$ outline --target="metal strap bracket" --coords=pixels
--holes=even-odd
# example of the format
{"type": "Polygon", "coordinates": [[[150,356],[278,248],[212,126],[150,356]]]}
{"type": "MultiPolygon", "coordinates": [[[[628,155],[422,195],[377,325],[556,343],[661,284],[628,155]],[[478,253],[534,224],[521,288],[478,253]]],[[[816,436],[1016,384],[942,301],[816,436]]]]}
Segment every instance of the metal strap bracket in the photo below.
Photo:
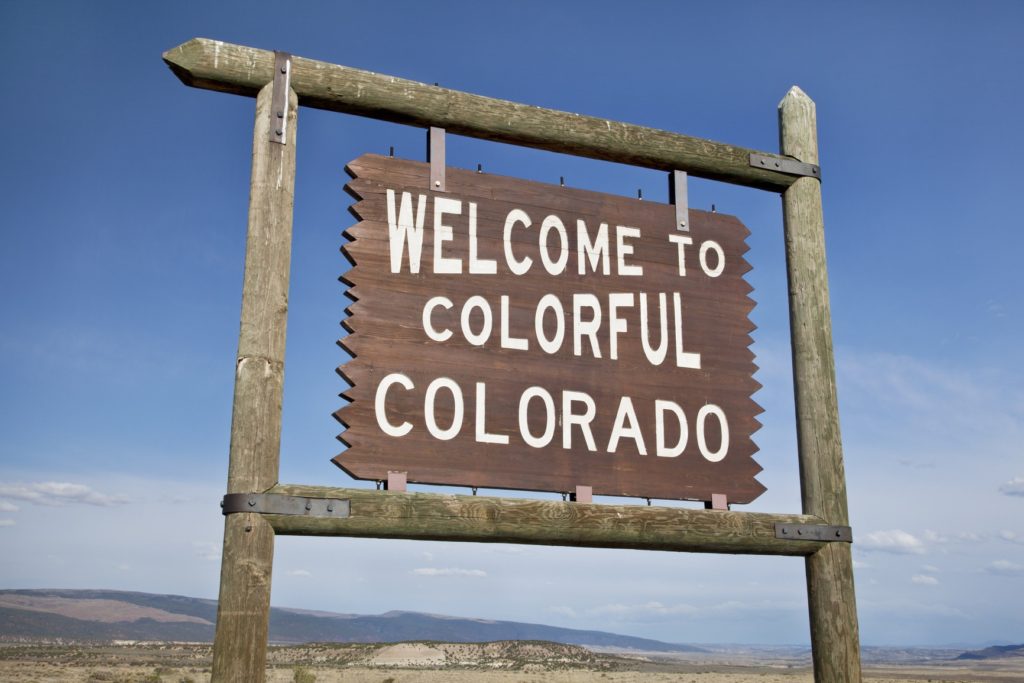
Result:
{"type": "Polygon", "coordinates": [[[289,115],[288,109],[291,66],[291,55],[285,52],[275,51],[275,59],[271,103],[271,110],[270,141],[279,144],[287,144],[287,126],[289,115]]]}
{"type": "Polygon", "coordinates": [[[791,175],[811,177],[821,180],[821,171],[820,166],[803,162],[792,158],[771,156],[752,152],[749,156],[749,165],[753,167],[767,168],[791,175]]]}
{"type": "Polygon", "coordinates": [[[689,232],[688,202],[687,173],[682,171],[675,170],[669,176],[669,203],[674,205],[675,209],[675,228],[680,231],[689,232]]]}
{"type": "Polygon", "coordinates": [[[802,541],[809,540],[827,542],[841,542],[852,543],[852,529],[848,526],[816,525],[803,525],[775,523],[775,537],[781,539],[802,541]]]}
{"type": "Polygon", "coordinates": [[[431,126],[428,131],[427,142],[427,159],[429,163],[430,189],[439,192],[446,192],[445,160],[445,129],[431,126]]]}
{"type": "Polygon", "coordinates": [[[225,495],[221,504],[223,514],[227,515],[235,513],[246,512],[262,514],[293,515],[314,517],[343,518],[350,517],[350,501],[346,499],[311,498],[279,494],[263,493],[234,493],[225,495]]]}

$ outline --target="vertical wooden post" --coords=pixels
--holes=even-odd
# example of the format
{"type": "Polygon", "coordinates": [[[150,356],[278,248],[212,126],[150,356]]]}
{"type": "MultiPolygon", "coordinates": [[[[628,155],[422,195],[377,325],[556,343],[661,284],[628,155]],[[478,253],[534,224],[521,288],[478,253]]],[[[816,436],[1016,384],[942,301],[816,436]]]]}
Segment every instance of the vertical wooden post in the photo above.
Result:
{"type": "MultiPolygon", "coordinates": [[[[804,176],[782,194],[788,277],[797,428],[803,513],[819,516],[831,525],[849,525],[847,499],[838,412],[820,184],[816,179],[804,176]]],[[[850,544],[825,542],[820,550],[806,559],[806,570],[815,679],[818,683],[861,682],[859,639],[850,544]]],[[[815,103],[795,85],[779,104],[781,153],[807,163],[818,164],[815,103]]]]}
{"type": "MultiPolygon", "coordinates": [[[[270,142],[272,83],[260,90],[256,103],[248,226],[241,319],[231,431],[228,493],[262,492],[278,483],[285,344],[293,212],[297,99],[293,90],[288,93],[289,138],[284,145],[270,142]]],[[[212,681],[248,682],[264,680],[274,545],[274,529],[257,513],[235,513],[226,516],[212,675],[212,681]]]]}

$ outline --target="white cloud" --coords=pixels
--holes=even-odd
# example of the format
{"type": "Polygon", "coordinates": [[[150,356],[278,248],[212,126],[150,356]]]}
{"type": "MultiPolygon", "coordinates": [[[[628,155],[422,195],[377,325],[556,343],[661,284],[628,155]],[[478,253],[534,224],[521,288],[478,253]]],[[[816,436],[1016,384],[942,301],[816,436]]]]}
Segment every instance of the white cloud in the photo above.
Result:
{"type": "Polygon", "coordinates": [[[222,544],[213,542],[193,542],[193,546],[196,554],[200,559],[211,561],[219,561],[221,557],[222,544]]]}
{"type": "Polygon", "coordinates": [[[15,505],[7,501],[0,500],[0,512],[16,512],[20,509],[15,505]]]}
{"type": "Polygon", "coordinates": [[[487,573],[483,570],[475,569],[447,568],[419,568],[412,570],[412,573],[419,576],[427,576],[434,577],[438,576],[455,577],[486,577],[487,573]]]}
{"type": "Polygon", "coordinates": [[[960,532],[950,535],[945,535],[930,529],[924,532],[924,536],[925,540],[932,543],[941,544],[960,542],[982,542],[989,538],[988,534],[973,532],[960,532]]]}
{"type": "Polygon", "coordinates": [[[911,577],[911,581],[916,584],[921,585],[939,585],[939,580],[933,576],[928,575],[924,574],[918,574],[911,577]]]}
{"type": "Polygon", "coordinates": [[[286,574],[290,576],[301,577],[309,577],[313,575],[307,570],[303,569],[294,569],[286,572],[286,574]]]}
{"type": "Polygon", "coordinates": [[[53,506],[57,505],[78,504],[86,504],[96,506],[110,506],[127,503],[127,498],[123,496],[102,494],[85,485],[65,482],[37,482],[25,484],[0,484],[0,497],[11,498],[36,504],[53,506]]]}
{"type": "Polygon", "coordinates": [[[12,519],[0,519],[0,527],[10,527],[15,525],[15,521],[12,519]]]}
{"type": "Polygon", "coordinates": [[[1005,560],[996,560],[986,567],[985,570],[987,573],[1004,576],[1024,576],[1024,565],[1018,564],[1005,560]]]}
{"type": "Polygon", "coordinates": [[[877,531],[868,534],[858,541],[861,549],[898,554],[923,554],[925,550],[924,542],[909,533],[898,529],[897,530],[877,531]]]}
{"type": "Polygon", "coordinates": [[[1024,545],[1024,537],[1012,531],[1007,530],[999,531],[999,537],[1003,540],[1013,543],[1020,544],[1024,545]]]}
{"type": "Polygon", "coordinates": [[[1000,486],[999,491],[1005,495],[1019,497],[1024,497],[1024,477],[1015,477],[1001,486],[1000,486]]]}
{"type": "Polygon", "coordinates": [[[854,569],[866,569],[872,566],[868,563],[854,559],[853,564],[854,569]]]}
{"type": "Polygon", "coordinates": [[[926,573],[938,573],[940,572],[939,568],[933,565],[928,564],[922,565],[921,570],[926,573]]]}
{"type": "Polygon", "coordinates": [[[656,600],[640,604],[628,604],[616,603],[601,605],[590,609],[586,612],[592,616],[606,616],[629,619],[642,619],[647,618],[680,615],[692,616],[698,613],[698,608],[688,604],[666,605],[656,600]]]}

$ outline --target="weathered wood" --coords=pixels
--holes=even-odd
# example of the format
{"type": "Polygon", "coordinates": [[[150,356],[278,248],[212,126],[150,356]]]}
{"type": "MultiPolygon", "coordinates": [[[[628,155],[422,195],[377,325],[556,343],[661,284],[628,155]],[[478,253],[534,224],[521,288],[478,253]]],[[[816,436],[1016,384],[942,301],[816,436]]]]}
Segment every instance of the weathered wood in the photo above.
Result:
{"type": "Polygon", "coordinates": [[[774,524],[822,524],[819,517],[807,515],[716,511],[636,505],[614,505],[477,496],[395,492],[282,484],[274,487],[269,493],[350,500],[349,518],[319,518],[300,516],[266,515],[277,534],[288,535],[337,536],[507,543],[714,553],[806,556],[822,548],[824,542],[776,539],[774,524]]]}
{"type": "Polygon", "coordinates": [[[735,217],[693,210],[682,276],[673,207],[665,204],[450,168],[444,195],[432,193],[428,163],[365,154],[348,165],[360,223],[349,229],[345,252],[355,264],[344,276],[354,286],[344,346],[354,357],[340,369],[353,386],[344,393],[349,403],[335,414],[348,428],[339,438],[350,447],[333,461],[358,479],[384,480],[392,470],[407,472],[408,482],[563,492],[589,485],[595,494],[707,501],[717,492],[735,503],[749,503],[765,490],[755,477],[761,468],[753,459],[760,407],[750,397],[757,390],[749,314],[754,305],[745,276],[748,229],[735,217]],[[403,194],[433,217],[435,202],[458,202],[458,213],[445,214],[452,238],[441,241],[429,227],[423,229],[417,268],[410,267],[409,248],[400,263],[393,262],[387,193],[399,205],[403,194]],[[577,233],[595,241],[599,226],[606,237],[605,264],[594,267],[577,249],[577,233]],[[562,316],[562,342],[543,350],[539,338],[556,339],[554,312],[540,316],[543,335],[536,334],[538,304],[553,297],[562,316]],[[621,403],[634,411],[638,435],[611,440],[621,403]],[[491,323],[486,339],[470,341],[461,321],[465,303],[481,302],[466,319],[473,334],[482,330],[485,312],[491,323]],[[575,347],[574,328],[597,317],[602,329],[575,347]],[[458,273],[436,272],[435,246],[449,259],[458,259],[458,273]],[[515,212],[527,216],[531,227],[519,226],[505,243],[506,218],[515,212]],[[593,403],[589,420],[574,426],[567,412],[581,413],[580,396],[593,403]],[[677,347],[700,358],[698,367],[677,367],[677,347]],[[526,404],[520,398],[535,387],[552,403],[550,416],[540,399],[526,404]],[[443,439],[428,431],[427,413],[452,433],[443,439]],[[551,216],[557,223],[564,245],[553,229],[540,245],[541,225],[551,216]],[[516,274],[505,256],[506,247],[530,267],[516,274]],[[654,361],[642,345],[644,335],[665,353],[654,361]],[[441,379],[454,383],[431,399],[427,386],[441,379]],[[630,226],[631,235],[619,252],[616,226],[630,226]],[[630,296],[632,303],[611,313],[611,297],[630,296]],[[593,308],[574,309],[573,296],[593,297],[593,308]],[[489,261],[488,273],[470,273],[477,257],[489,261]],[[681,412],[656,417],[657,400],[681,412]],[[437,295],[449,299],[451,308],[425,306],[437,295]],[[502,347],[505,334],[522,340],[522,348],[502,347]],[[701,249],[711,243],[718,249],[701,266],[701,249]],[[381,424],[408,425],[407,433],[391,434],[381,424]],[[542,263],[547,257],[563,263],[554,275],[542,263]],[[564,408],[563,390],[577,397],[577,405],[564,408]],[[411,383],[408,387],[383,384],[396,376],[411,383]],[[527,435],[546,435],[547,442],[530,444],[527,435]],[[622,322],[621,334],[610,331],[613,316],[622,322]],[[425,330],[431,327],[450,336],[443,340],[425,330]],[[379,386],[387,388],[383,407],[378,404],[379,386]],[[720,417],[707,417],[710,404],[720,417]],[[620,272],[618,260],[634,272],[620,272]]]}
{"type": "MultiPolygon", "coordinates": [[[[819,517],[834,525],[848,525],[847,500],[837,400],[820,185],[816,179],[801,178],[782,195],[789,289],[792,348],[803,513],[819,517]]],[[[816,681],[830,683],[861,680],[858,627],[850,545],[831,544],[806,559],[811,634],[816,681]]],[[[793,87],[779,105],[781,151],[807,163],[818,164],[815,104],[799,88],[793,87]]]]}
{"type": "MultiPolygon", "coordinates": [[[[266,85],[257,95],[254,133],[251,186],[241,319],[231,433],[227,493],[262,491],[276,484],[278,475],[286,324],[289,278],[295,168],[296,95],[290,92],[288,142],[284,145],[269,142],[272,85],[266,85]]],[[[212,676],[212,681],[260,681],[264,679],[274,542],[273,528],[259,514],[241,513],[226,516],[212,676]]]]}
{"type": "MultiPolygon", "coordinates": [[[[667,171],[679,170],[700,177],[781,192],[793,183],[796,177],[748,164],[751,152],[775,158],[777,155],[651,128],[496,99],[305,58],[293,57],[291,84],[304,106],[370,117],[408,125],[445,128],[450,133],[667,171]]],[[[253,97],[270,79],[274,60],[273,52],[197,37],[164,53],[163,58],[175,74],[189,86],[253,97]]]]}

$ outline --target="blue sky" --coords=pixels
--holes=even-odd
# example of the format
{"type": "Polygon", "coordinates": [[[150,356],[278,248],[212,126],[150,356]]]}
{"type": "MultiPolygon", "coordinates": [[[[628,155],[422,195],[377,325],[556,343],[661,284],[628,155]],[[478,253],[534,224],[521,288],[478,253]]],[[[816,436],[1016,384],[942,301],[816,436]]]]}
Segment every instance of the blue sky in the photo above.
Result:
{"type": "MultiPolygon", "coordinates": [[[[222,522],[216,505],[224,489],[246,216],[253,100],[184,87],[161,62],[160,53],[195,36],[272,49],[516,101],[647,125],[768,151],[777,150],[776,104],[794,83],[817,101],[830,283],[862,639],[865,644],[1024,642],[1024,582],[1024,333],[1018,262],[1024,243],[1020,208],[1024,51],[1019,38],[1024,9],[1019,3],[372,3],[139,3],[5,2],[0,38],[6,132],[0,175],[0,284],[5,292],[0,338],[0,587],[118,588],[216,597],[222,522]]],[[[405,609],[603,629],[680,642],[807,642],[803,562],[787,559],[340,539],[279,539],[273,590],[274,604],[348,612],[405,609]]],[[[304,109],[298,127],[298,167],[281,481],[351,486],[329,459],[337,453],[338,325],[344,306],[339,232],[350,225],[343,164],[367,151],[422,159],[422,130],[304,109]]],[[[780,203],[774,194],[694,180],[690,205],[737,215],[751,230],[757,357],[764,428],[756,435],[767,493],[747,510],[799,511],[780,203]]],[[[665,174],[449,136],[448,164],[578,187],[664,202],[665,174]]]]}

